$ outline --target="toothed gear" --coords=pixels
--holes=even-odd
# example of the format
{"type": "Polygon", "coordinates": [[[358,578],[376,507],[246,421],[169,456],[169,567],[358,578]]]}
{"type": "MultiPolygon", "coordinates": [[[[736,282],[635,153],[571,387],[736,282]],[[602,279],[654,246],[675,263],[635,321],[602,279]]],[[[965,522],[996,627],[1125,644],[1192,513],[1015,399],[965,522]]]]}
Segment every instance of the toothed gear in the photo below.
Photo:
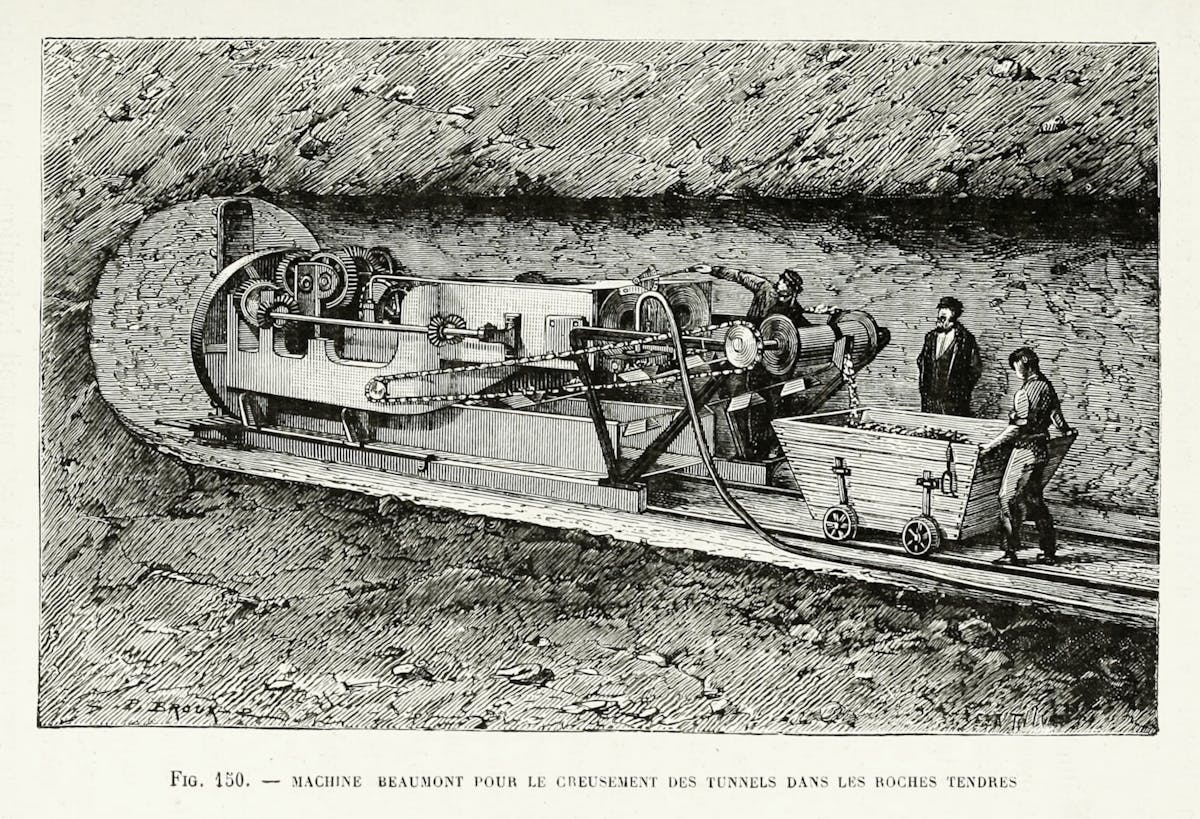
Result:
{"type": "Polygon", "coordinates": [[[261,279],[252,278],[239,285],[235,292],[235,299],[240,315],[247,323],[257,326],[259,309],[262,302],[271,300],[277,291],[277,286],[272,282],[261,279]]]}
{"type": "Polygon", "coordinates": [[[311,261],[325,265],[329,268],[328,272],[323,271],[317,274],[313,288],[323,307],[334,308],[353,304],[358,293],[361,278],[370,273],[370,267],[366,259],[356,257],[350,247],[336,250],[318,252],[311,257],[311,261]]]}
{"type": "Polygon", "coordinates": [[[410,288],[404,284],[394,284],[387,288],[376,303],[375,308],[376,321],[386,323],[400,323],[403,302],[408,293],[410,288]]]}
{"type": "Polygon", "coordinates": [[[360,268],[374,275],[395,275],[398,267],[389,249],[382,246],[375,246],[368,248],[357,245],[347,245],[344,250],[360,263],[360,268]]]}
{"type": "Polygon", "coordinates": [[[255,318],[255,324],[261,328],[271,327],[281,328],[287,323],[271,318],[271,314],[278,313],[299,314],[299,305],[295,298],[286,292],[277,292],[272,299],[260,301],[255,318]]]}
{"type": "Polygon", "coordinates": [[[370,247],[367,253],[367,260],[373,272],[385,275],[394,275],[398,273],[398,266],[391,252],[388,248],[381,246],[370,247]]]}
{"type": "Polygon", "coordinates": [[[347,245],[343,247],[344,252],[357,259],[364,261],[368,261],[368,256],[369,252],[367,248],[359,245],[347,245]]]}
{"type": "Polygon", "coordinates": [[[373,402],[381,402],[385,400],[388,394],[388,383],[382,379],[376,378],[369,381],[366,386],[364,392],[367,399],[373,402]]]}
{"type": "Polygon", "coordinates": [[[466,329],[466,321],[460,316],[452,314],[436,315],[430,320],[427,330],[427,336],[431,344],[436,347],[441,347],[459,343],[463,340],[462,336],[446,334],[446,330],[451,328],[460,329],[466,329]]]}
{"type": "Polygon", "coordinates": [[[309,251],[299,250],[292,250],[281,255],[274,268],[273,280],[278,287],[294,295],[297,291],[297,283],[292,275],[294,266],[301,261],[306,261],[310,255],[309,251]]]}

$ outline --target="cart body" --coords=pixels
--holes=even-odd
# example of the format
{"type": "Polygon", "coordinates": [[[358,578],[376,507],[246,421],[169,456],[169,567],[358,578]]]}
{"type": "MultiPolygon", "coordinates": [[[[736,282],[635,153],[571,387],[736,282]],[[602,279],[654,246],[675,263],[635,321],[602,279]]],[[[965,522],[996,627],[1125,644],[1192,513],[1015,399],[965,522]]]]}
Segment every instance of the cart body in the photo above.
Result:
{"type": "MultiPolygon", "coordinates": [[[[833,540],[844,540],[845,527],[830,526],[830,510],[849,508],[849,529],[867,528],[901,533],[908,549],[908,527],[919,517],[935,523],[931,549],[944,539],[956,540],[969,538],[996,529],[999,522],[999,489],[1011,452],[1011,446],[981,456],[980,449],[1006,428],[1006,422],[891,409],[863,408],[777,420],[773,425],[795,479],[815,519],[826,518],[825,534],[833,540]],[[922,430],[931,438],[892,432],[887,429],[922,430]]],[[[1046,479],[1054,474],[1074,439],[1067,436],[1050,438],[1046,479]]],[[[919,543],[911,552],[922,554],[919,543]]],[[[834,512],[838,521],[846,515],[834,512]]]]}

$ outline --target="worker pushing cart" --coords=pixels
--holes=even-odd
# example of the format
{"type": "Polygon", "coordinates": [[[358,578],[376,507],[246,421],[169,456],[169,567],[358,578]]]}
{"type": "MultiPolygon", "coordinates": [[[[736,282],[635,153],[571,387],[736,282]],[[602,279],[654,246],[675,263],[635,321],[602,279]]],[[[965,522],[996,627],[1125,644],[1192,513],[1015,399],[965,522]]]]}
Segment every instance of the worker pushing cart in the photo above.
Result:
{"type": "Polygon", "coordinates": [[[1054,524],[1041,493],[1077,437],[1064,420],[1056,392],[1041,373],[1035,352],[1023,347],[1010,355],[1010,364],[1022,380],[1008,421],[869,407],[775,420],[773,425],[809,511],[827,539],[840,542],[853,539],[860,527],[899,533],[902,546],[913,556],[925,556],[947,541],[964,540],[1003,528],[1006,546],[1001,562],[1015,565],[1022,522],[1027,516],[1038,524],[1043,564],[1056,562],[1054,524]],[[1050,436],[1051,424],[1064,434],[1050,436]]]}
{"type": "Polygon", "coordinates": [[[1000,518],[1005,534],[1005,551],[994,563],[1019,565],[1018,551],[1021,547],[1020,528],[1025,517],[1034,521],[1038,531],[1041,552],[1035,562],[1057,564],[1055,523],[1042,495],[1049,477],[1045,469],[1050,459],[1049,429],[1052,424],[1062,435],[1074,437],[1075,433],[1066,421],[1055,389],[1041,372],[1038,356],[1030,347],[1020,347],[1009,355],[1009,365],[1023,382],[1014,395],[1014,406],[1007,428],[983,448],[984,455],[1010,442],[1014,445],[1000,487],[1000,518]]]}

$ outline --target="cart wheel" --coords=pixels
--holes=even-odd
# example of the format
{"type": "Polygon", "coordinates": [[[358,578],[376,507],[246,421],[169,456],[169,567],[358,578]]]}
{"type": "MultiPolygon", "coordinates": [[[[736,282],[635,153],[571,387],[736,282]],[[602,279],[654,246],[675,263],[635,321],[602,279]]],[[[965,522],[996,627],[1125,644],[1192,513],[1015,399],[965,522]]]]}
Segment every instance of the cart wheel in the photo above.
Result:
{"type": "Polygon", "coordinates": [[[854,538],[857,532],[858,521],[857,516],[853,508],[847,505],[837,505],[826,510],[823,519],[823,531],[827,539],[837,542],[845,541],[854,538]]]}
{"type": "Polygon", "coordinates": [[[916,556],[924,556],[938,548],[941,544],[942,538],[936,522],[931,518],[924,516],[918,516],[908,521],[903,528],[901,535],[901,541],[904,548],[909,554],[916,556]]]}

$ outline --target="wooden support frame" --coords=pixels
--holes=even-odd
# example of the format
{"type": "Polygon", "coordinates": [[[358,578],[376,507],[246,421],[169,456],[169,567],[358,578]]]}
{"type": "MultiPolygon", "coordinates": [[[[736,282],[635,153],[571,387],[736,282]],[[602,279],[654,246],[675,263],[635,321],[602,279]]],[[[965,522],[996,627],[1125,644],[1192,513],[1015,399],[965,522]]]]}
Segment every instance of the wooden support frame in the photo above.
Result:
{"type": "Polygon", "coordinates": [[[594,388],[596,382],[594,373],[586,353],[574,357],[578,369],[580,380],[585,388],[585,394],[590,416],[593,421],[610,482],[615,485],[621,483],[620,466],[613,441],[609,435],[601,401],[597,392],[594,388]]]}
{"type": "MultiPolygon", "coordinates": [[[[645,449],[641,456],[631,465],[617,476],[620,483],[631,483],[637,481],[652,467],[659,457],[670,445],[690,422],[690,417],[685,407],[681,408],[669,424],[645,449]]],[[[718,379],[711,378],[696,392],[695,399],[697,406],[702,406],[718,391],[720,384],[718,379]]]]}

